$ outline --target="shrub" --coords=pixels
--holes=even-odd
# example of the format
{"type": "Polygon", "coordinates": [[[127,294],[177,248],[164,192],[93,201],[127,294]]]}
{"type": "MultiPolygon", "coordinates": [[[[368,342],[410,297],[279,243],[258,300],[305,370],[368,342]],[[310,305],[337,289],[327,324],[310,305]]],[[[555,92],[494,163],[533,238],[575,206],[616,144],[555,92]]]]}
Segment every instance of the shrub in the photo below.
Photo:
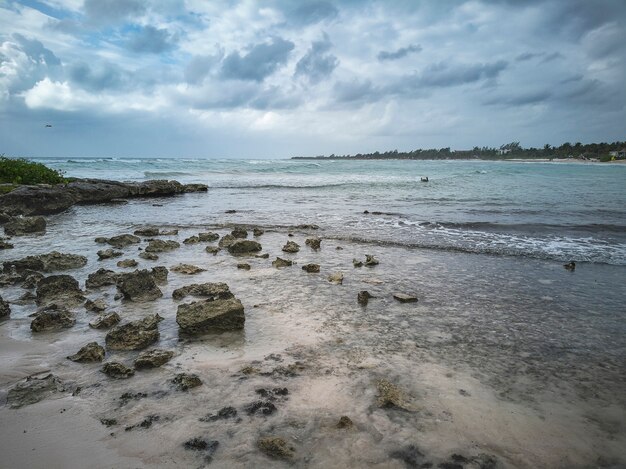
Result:
{"type": "Polygon", "coordinates": [[[10,158],[0,155],[0,183],[23,184],[56,184],[66,182],[61,172],[51,169],[40,163],[33,162],[23,158],[10,158]]]}

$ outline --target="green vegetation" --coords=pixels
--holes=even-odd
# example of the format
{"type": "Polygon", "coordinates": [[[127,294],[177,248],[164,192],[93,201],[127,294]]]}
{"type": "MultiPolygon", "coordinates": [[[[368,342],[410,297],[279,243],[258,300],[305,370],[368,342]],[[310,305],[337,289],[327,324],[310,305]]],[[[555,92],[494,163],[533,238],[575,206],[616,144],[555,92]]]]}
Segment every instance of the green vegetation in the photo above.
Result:
{"type": "MultiPolygon", "coordinates": [[[[51,169],[40,163],[33,162],[23,158],[10,158],[0,155],[0,183],[7,184],[56,184],[66,182],[62,174],[58,171],[51,169]]],[[[4,186],[7,192],[11,190],[9,186],[4,186]]]]}
{"type": "Polygon", "coordinates": [[[598,159],[602,161],[610,161],[609,152],[619,152],[626,149],[626,142],[601,143],[583,144],[579,142],[572,144],[567,142],[559,146],[552,146],[548,143],[542,148],[523,148],[518,141],[502,145],[498,148],[492,147],[475,147],[470,150],[452,150],[448,147],[439,149],[419,149],[402,153],[397,150],[389,151],[383,153],[377,152],[367,154],[345,155],[341,156],[337,155],[309,157],[296,157],[292,159],[320,159],[324,158],[333,159],[406,159],[410,160],[469,159],[501,160],[506,159],[548,159],[557,158],[561,159],[572,158],[588,160],[593,159],[598,159]]]}

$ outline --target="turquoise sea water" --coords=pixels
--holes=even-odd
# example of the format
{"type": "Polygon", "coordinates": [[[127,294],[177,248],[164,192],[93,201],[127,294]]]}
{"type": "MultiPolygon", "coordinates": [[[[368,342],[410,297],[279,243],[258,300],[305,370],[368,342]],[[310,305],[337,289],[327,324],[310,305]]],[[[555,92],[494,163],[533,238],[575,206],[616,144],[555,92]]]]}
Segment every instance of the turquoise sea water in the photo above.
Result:
{"type": "Polygon", "coordinates": [[[201,182],[210,185],[209,197],[168,204],[153,213],[137,214],[139,223],[144,215],[147,222],[162,221],[191,224],[224,222],[293,224],[314,223],[324,228],[327,236],[331,236],[438,249],[550,259],[564,262],[571,261],[626,265],[626,165],[524,162],[450,161],[373,161],[253,160],[72,158],[38,160],[71,176],[123,180],[174,179],[184,182],[201,182]],[[421,176],[428,176],[430,180],[427,184],[420,181],[421,176]],[[224,211],[233,209],[238,213],[225,215],[224,211]]]}

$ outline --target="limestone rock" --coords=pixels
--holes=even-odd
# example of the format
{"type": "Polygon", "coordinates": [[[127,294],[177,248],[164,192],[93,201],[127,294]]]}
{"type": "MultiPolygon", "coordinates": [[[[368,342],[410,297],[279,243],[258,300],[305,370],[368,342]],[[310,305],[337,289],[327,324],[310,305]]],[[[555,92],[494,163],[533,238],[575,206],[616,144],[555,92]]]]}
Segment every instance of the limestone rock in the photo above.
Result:
{"type": "Polygon", "coordinates": [[[89,323],[89,327],[96,329],[107,329],[119,323],[121,319],[117,312],[114,312],[101,316],[100,316],[93,321],[89,323]]]}
{"type": "Polygon", "coordinates": [[[4,231],[7,236],[18,236],[36,233],[45,233],[46,229],[46,221],[44,217],[39,216],[35,217],[14,217],[4,224],[4,231]]]}
{"type": "Polygon", "coordinates": [[[10,249],[14,248],[14,245],[6,240],[7,239],[0,238],[0,250],[9,249],[10,249]]]}
{"type": "Polygon", "coordinates": [[[283,246],[282,251],[289,253],[297,253],[300,249],[300,247],[296,242],[292,241],[289,241],[283,246]]]}
{"type": "Polygon", "coordinates": [[[272,266],[273,266],[277,268],[281,268],[291,266],[293,265],[293,262],[290,260],[283,259],[279,257],[277,257],[275,261],[272,261],[272,266]]]}
{"type": "Polygon", "coordinates": [[[397,292],[398,293],[393,293],[393,298],[402,303],[408,303],[417,302],[418,298],[415,296],[397,292]]]}
{"type": "Polygon", "coordinates": [[[368,291],[364,290],[358,293],[357,300],[360,305],[365,306],[367,305],[370,298],[374,298],[368,291]]]}
{"type": "Polygon", "coordinates": [[[40,332],[57,331],[74,326],[76,321],[73,313],[65,308],[57,305],[52,305],[38,311],[35,315],[30,327],[33,332],[40,332]]]}
{"type": "Polygon", "coordinates": [[[183,242],[183,244],[196,244],[200,242],[200,238],[197,236],[195,235],[185,239],[183,242]]]}
{"type": "Polygon", "coordinates": [[[405,410],[412,411],[416,409],[409,403],[409,400],[405,393],[396,386],[384,379],[380,379],[376,384],[378,392],[377,403],[379,407],[386,408],[399,408],[405,410]]]}
{"type": "Polygon", "coordinates": [[[198,237],[201,242],[212,242],[218,240],[220,236],[216,233],[212,232],[203,232],[198,234],[198,237]]]}
{"type": "Polygon", "coordinates": [[[119,274],[115,273],[114,271],[101,268],[96,271],[95,273],[89,274],[85,284],[87,288],[98,288],[104,286],[111,285],[115,285],[117,282],[119,274]]]}
{"type": "Polygon", "coordinates": [[[126,379],[132,377],[135,373],[133,369],[128,367],[123,364],[119,362],[108,362],[103,365],[102,372],[108,376],[117,379],[126,379]]]}
{"type": "Polygon", "coordinates": [[[129,234],[123,234],[116,236],[112,237],[107,240],[107,243],[114,247],[119,249],[131,245],[140,243],[141,239],[137,236],[129,234]]]}
{"type": "Polygon", "coordinates": [[[187,275],[193,275],[202,272],[206,271],[207,270],[193,265],[187,264],[179,264],[170,268],[171,271],[187,275]]]}
{"type": "Polygon", "coordinates": [[[17,384],[8,391],[7,401],[11,408],[18,408],[36,403],[55,394],[68,390],[62,380],[53,374],[48,374],[47,376],[41,377],[28,377],[23,381],[17,384]]]}
{"type": "Polygon", "coordinates": [[[118,277],[117,287],[126,300],[135,301],[152,301],[163,296],[162,292],[157,286],[153,277],[150,271],[145,269],[135,271],[130,273],[120,274],[118,277]]]}
{"type": "Polygon", "coordinates": [[[150,253],[165,252],[170,251],[178,248],[181,246],[178,242],[171,240],[164,240],[156,239],[150,241],[144,251],[150,253]]]}
{"type": "Polygon", "coordinates": [[[103,311],[106,309],[107,305],[104,299],[100,298],[99,299],[93,300],[87,299],[84,304],[85,309],[89,311],[98,313],[103,311]]]}
{"type": "Polygon", "coordinates": [[[169,361],[174,356],[174,352],[167,350],[154,349],[144,352],[142,352],[135,361],[134,365],[136,369],[149,368],[156,368],[161,366],[169,361]]]}
{"type": "Polygon", "coordinates": [[[97,255],[99,259],[100,260],[104,260],[122,256],[124,252],[114,250],[109,248],[109,249],[97,251],[97,255]]]}
{"type": "Polygon", "coordinates": [[[363,262],[357,259],[353,259],[353,265],[355,268],[359,268],[363,266],[363,262]]]}
{"type": "Polygon", "coordinates": [[[253,240],[248,240],[242,239],[235,241],[228,246],[229,253],[234,254],[242,254],[253,253],[258,252],[262,250],[261,244],[253,240]]]}
{"type": "Polygon", "coordinates": [[[339,272],[331,274],[328,278],[328,281],[334,284],[342,284],[343,282],[344,277],[343,273],[339,272]]]}
{"type": "Polygon", "coordinates": [[[79,287],[78,281],[69,275],[53,275],[41,279],[37,284],[36,294],[37,300],[37,304],[41,305],[53,303],[54,302],[68,306],[73,306],[84,303],[85,299],[82,292],[79,287]]]}
{"type": "Polygon", "coordinates": [[[238,269],[245,270],[250,270],[251,268],[250,264],[246,263],[238,263],[237,266],[238,269]]]}
{"type": "Polygon", "coordinates": [[[100,362],[104,359],[105,353],[105,349],[96,342],[91,342],[81,348],[76,354],[66,357],[70,360],[81,363],[94,362],[100,362]]]}
{"type": "Polygon", "coordinates": [[[178,306],[176,320],[181,330],[186,333],[196,334],[211,330],[220,330],[218,331],[243,329],[245,321],[244,308],[240,301],[234,297],[229,299],[224,299],[196,301],[189,304],[182,304],[178,306]]]}
{"type": "Polygon", "coordinates": [[[269,253],[265,253],[261,254],[255,255],[255,258],[268,259],[269,257],[269,253]]]}
{"type": "Polygon", "coordinates": [[[172,382],[179,390],[183,391],[187,391],[192,388],[197,387],[203,384],[200,378],[196,374],[180,373],[173,378],[172,382]]]}
{"type": "Polygon", "coordinates": [[[148,252],[141,252],[139,255],[140,258],[147,260],[151,260],[155,261],[159,259],[159,256],[156,254],[148,252]]]}
{"type": "Polygon", "coordinates": [[[9,305],[0,295],[0,318],[4,318],[10,316],[11,312],[11,310],[9,305]]]}
{"type": "Polygon", "coordinates": [[[221,299],[227,299],[235,297],[230,291],[228,285],[224,283],[205,283],[203,284],[191,284],[174,290],[172,295],[174,299],[179,300],[188,295],[203,297],[214,300],[221,299]]]}
{"type": "Polygon", "coordinates": [[[118,261],[116,265],[121,268],[130,268],[137,267],[138,263],[136,260],[132,259],[123,259],[125,260],[118,261]]]}
{"type": "Polygon", "coordinates": [[[293,459],[295,455],[295,451],[293,447],[289,446],[285,439],[278,437],[269,436],[260,438],[257,441],[257,446],[263,453],[272,458],[277,459],[289,460],[293,459]]]}
{"type": "Polygon", "coordinates": [[[169,270],[164,266],[156,266],[151,269],[151,274],[154,280],[157,285],[162,285],[167,283],[169,270]]]}
{"type": "Polygon", "coordinates": [[[303,266],[302,265],[302,269],[308,273],[319,273],[320,271],[320,265],[318,264],[311,263],[303,266]]]}
{"type": "Polygon", "coordinates": [[[104,237],[96,237],[93,241],[99,244],[106,244],[108,240],[108,238],[104,237]]]}
{"type": "Polygon", "coordinates": [[[3,262],[4,271],[13,268],[18,272],[22,272],[28,270],[44,272],[50,272],[60,270],[68,270],[82,267],[87,264],[87,257],[80,255],[61,253],[57,251],[53,251],[45,254],[30,256],[17,260],[3,262]]]}
{"type": "Polygon", "coordinates": [[[222,237],[219,241],[218,246],[222,248],[227,248],[238,239],[231,234],[227,234],[222,237]]]}
{"type": "Polygon", "coordinates": [[[311,248],[315,250],[319,250],[321,246],[321,238],[317,237],[312,237],[314,238],[308,238],[305,240],[305,244],[311,248]]]}
{"type": "Polygon", "coordinates": [[[243,239],[247,238],[248,234],[247,230],[239,227],[232,230],[231,235],[236,238],[243,239]]]}
{"type": "Polygon", "coordinates": [[[205,249],[206,252],[210,254],[216,255],[221,249],[221,248],[214,246],[207,246],[205,249]]]}
{"type": "Polygon", "coordinates": [[[374,266],[379,264],[378,258],[377,260],[374,255],[366,255],[366,260],[364,264],[366,266],[370,266],[368,267],[374,266]]]}
{"type": "Polygon", "coordinates": [[[132,321],[122,325],[117,326],[107,333],[105,340],[107,348],[113,350],[140,350],[147,347],[159,339],[158,323],[164,319],[157,314],[146,317],[141,320],[132,321]]]}
{"type": "Polygon", "coordinates": [[[152,227],[146,227],[144,228],[138,229],[134,231],[134,235],[138,236],[142,236],[149,237],[157,236],[160,234],[160,230],[158,228],[152,227]]]}
{"type": "Polygon", "coordinates": [[[341,429],[348,429],[353,427],[354,425],[353,421],[348,417],[344,415],[345,416],[341,416],[337,424],[336,423],[336,428],[341,429]]]}
{"type": "Polygon", "coordinates": [[[259,228],[254,228],[253,231],[253,236],[258,237],[263,235],[264,234],[264,230],[259,228]]]}

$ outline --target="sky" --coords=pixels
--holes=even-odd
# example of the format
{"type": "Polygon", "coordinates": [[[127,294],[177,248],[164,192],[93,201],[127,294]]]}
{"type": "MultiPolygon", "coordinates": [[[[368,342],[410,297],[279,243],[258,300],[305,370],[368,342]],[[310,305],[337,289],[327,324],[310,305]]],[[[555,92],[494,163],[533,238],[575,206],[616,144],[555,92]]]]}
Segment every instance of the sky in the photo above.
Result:
{"type": "Polygon", "coordinates": [[[0,155],[32,157],[166,157],[263,158],[357,153],[449,147],[459,150],[519,141],[523,147],[626,140],[626,0],[439,0],[435,1],[317,0],[156,0],[0,0],[0,155]]]}

